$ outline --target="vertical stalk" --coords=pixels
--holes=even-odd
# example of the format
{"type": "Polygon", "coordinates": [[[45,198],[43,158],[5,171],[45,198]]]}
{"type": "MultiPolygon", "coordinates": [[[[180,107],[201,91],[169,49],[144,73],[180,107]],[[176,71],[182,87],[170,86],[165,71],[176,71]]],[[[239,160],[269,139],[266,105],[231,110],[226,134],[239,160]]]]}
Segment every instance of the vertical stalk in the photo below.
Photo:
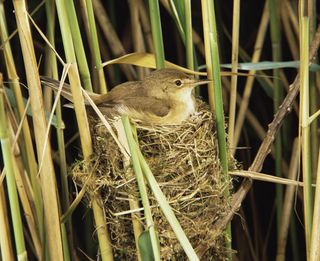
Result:
{"type": "Polygon", "coordinates": [[[46,138],[46,133],[47,125],[45,117],[44,108],[37,63],[31,35],[31,31],[26,8],[25,1],[21,0],[13,0],[20,42],[22,50],[24,65],[26,71],[27,81],[29,89],[29,94],[31,102],[31,107],[33,115],[33,122],[38,155],[38,159],[43,159],[43,164],[47,168],[40,170],[40,175],[43,203],[44,201],[44,211],[46,231],[48,241],[48,249],[49,255],[52,260],[63,260],[63,252],[60,227],[60,216],[57,198],[57,192],[54,167],[52,160],[50,141],[48,142],[46,148],[43,147],[43,143],[46,138]]]}
{"type": "MultiPolygon", "coordinates": [[[[225,121],[224,116],[222,95],[221,84],[220,66],[218,46],[217,38],[217,34],[215,20],[215,14],[214,5],[212,0],[202,0],[202,10],[208,20],[203,20],[204,26],[208,29],[205,33],[204,37],[206,38],[210,48],[205,50],[211,51],[209,56],[208,54],[209,62],[206,58],[207,67],[212,65],[211,70],[211,75],[208,74],[208,77],[213,79],[214,85],[214,97],[216,121],[217,126],[219,149],[219,155],[222,166],[223,172],[226,179],[228,174],[228,162],[226,141],[225,128],[225,121]]],[[[212,111],[214,109],[211,107],[212,111]]]]}
{"type": "Polygon", "coordinates": [[[21,216],[18,196],[17,189],[15,181],[15,175],[13,165],[13,156],[9,136],[9,132],[6,114],[5,112],[4,95],[3,83],[2,74],[0,74],[0,131],[1,146],[4,164],[5,169],[6,173],[6,177],[11,215],[12,222],[15,242],[17,258],[19,260],[28,260],[27,256],[27,252],[25,246],[23,228],[21,216]]]}
{"type": "MultiPolygon", "coordinates": [[[[92,2],[94,11],[95,13],[96,21],[99,23],[101,31],[105,37],[109,45],[111,52],[117,57],[121,56],[126,54],[126,52],[123,45],[118,36],[116,31],[115,31],[114,27],[110,21],[107,13],[105,9],[101,0],[96,0],[92,2]]],[[[135,79],[136,75],[134,70],[132,66],[127,64],[127,65],[122,64],[120,66],[128,80],[132,80],[135,79]]],[[[118,78],[119,75],[115,76],[118,78]]]]}
{"type": "Polygon", "coordinates": [[[81,95],[79,74],[78,75],[77,67],[75,63],[76,61],[73,43],[73,39],[71,38],[71,34],[66,9],[63,1],[59,0],[56,3],[58,15],[64,47],[67,62],[72,64],[69,71],[69,77],[71,88],[72,94],[74,97],[74,103],[76,115],[78,120],[78,124],[82,124],[79,127],[81,142],[85,157],[91,155],[92,153],[91,139],[90,135],[89,126],[87,120],[85,108],[83,106],[83,96],[81,95]],[[81,102],[82,104],[77,103],[81,102]]]}
{"type": "MultiPolygon", "coordinates": [[[[37,175],[37,166],[35,154],[28,121],[24,119],[23,124],[22,132],[23,136],[23,140],[25,144],[28,163],[27,169],[29,173],[31,181],[33,192],[34,197],[36,214],[37,218],[37,225],[39,232],[41,236],[41,240],[43,243],[43,235],[44,231],[43,226],[43,205],[41,195],[40,181],[37,175]]],[[[20,120],[23,116],[25,108],[20,84],[18,75],[16,70],[13,56],[10,44],[8,41],[3,48],[3,52],[4,56],[9,80],[11,83],[11,87],[14,93],[18,112],[20,120]]],[[[3,5],[3,1],[0,4],[0,36],[1,42],[7,41],[8,37],[5,15],[5,11],[3,5]]]]}
{"type": "Polygon", "coordinates": [[[319,148],[318,159],[317,176],[316,183],[316,187],[314,204],[313,219],[312,230],[310,246],[310,261],[315,261],[320,260],[320,232],[320,150],[319,148]]]}
{"type": "Polygon", "coordinates": [[[172,0],[167,1],[161,0],[162,4],[172,16],[175,22],[180,35],[184,44],[185,44],[186,39],[185,30],[185,13],[184,6],[185,5],[181,6],[180,2],[179,2],[172,0]],[[183,11],[182,9],[183,7],[183,11]]]}
{"type": "MultiPolygon", "coordinates": [[[[55,38],[55,32],[56,12],[54,0],[49,0],[45,2],[46,22],[46,36],[48,40],[54,48],[55,38]]],[[[54,52],[47,44],[45,48],[44,67],[44,74],[47,76],[51,77],[53,73],[52,72],[52,68],[57,66],[57,64],[53,64],[54,60],[53,61],[53,57],[56,57],[54,52]]],[[[51,111],[52,103],[53,91],[49,88],[44,88],[43,93],[44,91],[44,99],[45,109],[46,113],[51,111]]]]}
{"type": "Polygon", "coordinates": [[[11,143],[11,147],[14,152],[13,165],[15,176],[15,180],[19,198],[20,200],[20,204],[23,215],[24,215],[27,226],[30,232],[30,237],[32,241],[34,248],[35,255],[37,259],[41,259],[43,252],[43,248],[39,236],[39,232],[37,229],[36,219],[36,215],[33,211],[34,203],[32,196],[32,189],[29,183],[28,176],[25,175],[24,170],[22,159],[19,154],[15,153],[20,149],[15,145],[13,145],[15,142],[11,140],[15,140],[14,133],[17,133],[17,131],[13,125],[9,117],[8,123],[9,123],[11,143]]]}
{"type": "MultiPolygon", "coordinates": [[[[193,43],[193,34],[192,19],[191,4],[191,0],[183,0],[185,1],[184,6],[184,11],[185,9],[184,16],[185,14],[184,20],[185,24],[184,25],[185,31],[184,29],[184,34],[186,50],[186,56],[187,68],[188,68],[194,71],[198,66],[198,63],[193,43]]],[[[194,93],[197,97],[198,96],[200,95],[200,91],[199,87],[194,88],[194,93]]]]}
{"type": "MultiPolygon", "coordinates": [[[[75,62],[75,56],[73,42],[70,33],[70,28],[64,3],[62,0],[57,0],[56,3],[58,15],[62,36],[64,48],[66,55],[67,61],[72,64],[69,71],[70,86],[74,101],[74,106],[76,114],[83,154],[85,159],[89,159],[93,151],[90,132],[83,98],[81,91],[79,87],[81,85],[76,63],[75,62]]],[[[111,245],[106,225],[102,201],[99,195],[96,195],[91,198],[92,206],[97,232],[102,261],[113,260],[111,245]]]]}
{"type": "MultiPolygon", "coordinates": [[[[280,226],[278,230],[278,237],[277,250],[276,261],[285,261],[285,257],[287,241],[288,234],[290,225],[290,221],[292,220],[292,209],[294,204],[294,200],[296,188],[295,186],[287,186],[286,192],[284,198],[283,210],[282,211],[283,215],[280,226]]],[[[298,137],[294,141],[292,148],[292,152],[289,170],[288,179],[292,180],[296,180],[297,174],[298,174],[299,162],[300,153],[299,152],[299,146],[298,137]]]]}
{"type": "Polygon", "coordinates": [[[193,46],[192,27],[192,21],[191,4],[191,0],[184,0],[185,6],[185,41],[186,51],[187,67],[192,70],[194,70],[194,61],[193,46]]]}
{"type": "Polygon", "coordinates": [[[234,142],[234,130],[236,111],[237,86],[237,82],[238,78],[237,74],[238,70],[238,62],[239,42],[239,38],[240,16],[240,0],[235,0],[233,6],[233,13],[232,36],[232,68],[231,85],[230,94],[229,111],[228,134],[229,144],[233,152],[235,147],[234,142]]]}
{"type": "MultiPolygon", "coordinates": [[[[131,31],[132,35],[133,47],[134,52],[139,52],[143,53],[146,52],[143,33],[142,30],[141,23],[141,19],[140,15],[139,10],[141,4],[136,1],[132,1],[128,0],[130,11],[131,31]]],[[[145,77],[146,69],[144,68],[139,68],[138,66],[137,71],[137,75],[139,80],[141,80],[145,77]]]]}
{"type": "MultiPolygon", "coordinates": [[[[80,75],[82,79],[84,88],[89,91],[93,91],[92,87],[91,78],[89,68],[83,44],[80,30],[73,0],[66,0],[65,3],[65,9],[66,7],[69,23],[73,25],[70,28],[70,30],[72,38],[72,42],[74,46],[74,49],[76,57],[80,75]]],[[[61,28],[63,27],[62,25],[61,28]]]]}
{"type": "Polygon", "coordinates": [[[298,239],[297,230],[297,222],[295,218],[295,214],[292,214],[290,228],[290,242],[292,246],[292,254],[293,258],[292,261],[299,261],[301,260],[300,256],[301,256],[300,252],[304,250],[302,249],[300,249],[300,243],[298,239]]]}
{"type": "Polygon", "coordinates": [[[99,90],[101,94],[107,93],[107,84],[105,78],[101,60],[100,51],[97,32],[92,3],[92,0],[86,0],[86,4],[88,17],[89,27],[91,36],[87,39],[91,42],[90,47],[92,47],[91,51],[93,55],[93,59],[95,67],[98,73],[99,85],[99,90]]]}
{"type": "MultiPolygon", "coordinates": [[[[236,147],[238,143],[243,125],[250,98],[255,78],[253,77],[249,77],[246,82],[245,88],[243,94],[243,99],[239,109],[235,127],[234,140],[234,147],[236,147]]],[[[255,44],[254,47],[254,51],[252,57],[251,62],[255,63],[259,61],[262,51],[266,33],[268,27],[269,21],[269,9],[266,1],[263,11],[260,22],[255,44]]],[[[248,74],[254,74],[257,72],[254,70],[250,70],[248,74]]]]}
{"type": "MultiPolygon", "coordinates": [[[[281,61],[280,36],[280,29],[279,6],[279,1],[275,0],[269,0],[270,18],[270,27],[272,46],[272,56],[274,62],[281,61]]],[[[283,89],[280,80],[280,73],[279,69],[274,69],[273,72],[273,94],[274,110],[274,114],[277,112],[282,101],[283,97],[283,89]]],[[[275,164],[275,172],[276,176],[281,177],[282,175],[282,170],[281,166],[282,162],[282,143],[281,132],[279,132],[275,140],[275,157],[276,155],[275,164]]],[[[283,186],[276,184],[276,208],[277,226],[279,232],[281,222],[283,203],[283,186]]]]}
{"type": "MultiPolygon", "coordinates": [[[[205,56],[207,72],[207,78],[211,80],[212,80],[213,71],[213,67],[212,63],[210,45],[210,36],[209,38],[210,32],[208,12],[207,9],[208,9],[208,5],[206,0],[202,0],[202,10],[203,24],[204,40],[205,56]]],[[[213,82],[209,82],[208,85],[208,98],[210,107],[212,111],[215,111],[214,84],[213,82]]]]}
{"type": "MultiPolygon", "coordinates": [[[[206,61],[208,73],[208,78],[213,79],[214,85],[214,90],[210,93],[214,93],[214,108],[210,103],[211,108],[215,113],[217,130],[219,153],[219,157],[222,167],[223,173],[222,180],[228,180],[228,156],[226,140],[225,127],[225,121],[224,116],[221,83],[220,66],[218,46],[217,33],[215,18],[215,14],[214,3],[212,0],[202,0],[202,7],[203,21],[205,44],[210,46],[205,46],[206,54],[206,61]]],[[[231,226],[230,223],[227,227],[227,236],[226,241],[227,249],[231,249],[231,226]]],[[[229,196],[229,187],[224,192],[224,196],[227,197],[229,196]]],[[[232,260],[232,255],[230,252],[229,256],[229,260],[232,260]]],[[[213,86],[209,84],[209,89],[213,86]]]]}
{"type": "Polygon", "coordinates": [[[283,28],[284,34],[288,43],[292,57],[293,60],[297,60],[299,59],[299,55],[298,44],[296,39],[295,34],[293,30],[292,25],[290,22],[290,20],[287,8],[287,1],[289,0],[284,0],[286,1],[281,1],[280,6],[281,10],[280,11],[281,21],[283,25],[283,28]]]}
{"type": "Polygon", "coordinates": [[[159,4],[158,0],[149,0],[149,9],[151,20],[152,35],[154,44],[156,60],[156,65],[157,69],[160,69],[165,67],[165,59],[163,42],[162,33],[161,22],[160,15],[159,4]]]}
{"type": "Polygon", "coordinates": [[[139,13],[141,21],[142,30],[143,30],[146,42],[147,50],[151,52],[154,52],[154,45],[153,43],[151,30],[150,25],[150,21],[147,10],[146,5],[145,5],[143,0],[137,0],[137,1],[139,5],[139,13]]]}
{"type": "MultiPolygon", "coordinates": [[[[65,212],[69,208],[70,202],[69,198],[68,179],[66,156],[65,152],[64,131],[64,126],[62,118],[61,102],[60,99],[57,103],[56,109],[57,125],[56,129],[58,145],[59,157],[59,162],[61,186],[61,195],[60,199],[62,211],[65,212]]],[[[47,37],[52,46],[55,47],[55,24],[56,20],[55,17],[55,13],[56,13],[54,0],[47,0],[46,3],[47,27],[47,37]]],[[[73,246],[73,241],[72,224],[71,219],[66,223],[62,223],[61,226],[63,244],[63,248],[65,261],[70,260],[70,247],[73,246]]],[[[57,60],[54,52],[48,47],[46,54],[46,75],[50,76],[54,79],[58,80],[58,73],[57,60]]],[[[45,92],[51,92],[53,91],[46,87],[45,92]]],[[[47,108],[51,108],[51,103],[47,105],[47,108]]]]}
{"type": "Polygon", "coordinates": [[[4,183],[0,184],[0,233],[1,235],[0,240],[0,244],[1,254],[2,260],[13,261],[15,260],[11,238],[10,229],[8,219],[8,212],[6,204],[6,199],[4,189],[4,183]]]}
{"type": "Polygon", "coordinates": [[[312,179],[311,171],[310,136],[309,113],[309,18],[303,15],[301,18],[300,53],[300,59],[301,63],[300,70],[300,95],[301,93],[300,102],[301,132],[302,138],[302,163],[303,181],[304,185],[303,189],[304,201],[304,217],[305,227],[306,247],[307,257],[309,257],[310,244],[312,221],[312,210],[313,206],[312,193],[312,185],[311,187],[312,179]]]}
{"type": "MultiPolygon", "coordinates": [[[[312,173],[316,174],[317,168],[317,157],[319,145],[318,128],[318,120],[314,120],[311,124],[310,129],[310,133],[312,142],[311,145],[311,149],[312,173]]],[[[316,85],[316,75],[313,71],[310,74],[310,112],[311,114],[315,113],[318,109],[319,103],[319,92],[316,85]]],[[[308,15],[310,20],[309,29],[310,27],[309,34],[309,41],[312,40],[314,35],[316,31],[317,18],[317,14],[316,1],[314,0],[308,0],[308,15]]],[[[315,58],[316,64],[320,59],[315,58]]],[[[315,174],[313,178],[315,181],[315,174]]]]}
{"type": "Polygon", "coordinates": [[[160,255],[159,242],[152,217],[150,205],[148,197],[147,190],[139,160],[137,149],[135,145],[135,142],[133,137],[129,119],[126,115],[125,117],[122,117],[122,123],[124,127],[131,156],[131,160],[136,177],[144,211],[144,213],[148,230],[149,230],[153,253],[154,258],[156,261],[160,261],[160,255]]]}

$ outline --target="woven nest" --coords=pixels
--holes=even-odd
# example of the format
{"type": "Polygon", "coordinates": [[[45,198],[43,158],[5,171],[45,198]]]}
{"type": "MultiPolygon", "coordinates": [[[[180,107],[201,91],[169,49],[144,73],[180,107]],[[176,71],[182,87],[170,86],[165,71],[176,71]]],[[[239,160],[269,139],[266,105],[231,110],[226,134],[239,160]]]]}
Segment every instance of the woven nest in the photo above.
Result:
{"type": "MultiPolygon", "coordinates": [[[[230,179],[222,178],[217,149],[217,142],[214,117],[203,103],[198,102],[198,112],[181,125],[151,126],[136,124],[140,148],[161,188],[192,245],[202,260],[226,260],[227,252],[232,250],[225,248],[225,235],[216,233],[212,228],[217,220],[225,215],[229,208],[230,197],[226,197],[224,192],[230,189],[230,179]]],[[[103,199],[107,222],[116,260],[137,260],[132,221],[133,216],[139,220],[141,225],[145,225],[142,211],[136,209],[130,212],[129,202],[139,197],[135,176],[129,165],[125,167],[124,158],[117,145],[103,124],[98,119],[92,119],[91,125],[92,137],[94,137],[94,156],[90,165],[94,167],[94,171],[89,174],[86,170],[87,163],[82,162],[74,166],[72,172],[75,182],[82,187],[86,182],[86,189],[88,193],[99,193],[103,199]]],[[[188,260],[172,229],[164,216],[150,190],[149,197],[156,229],[159,236],[162,260],[188,260]]],[[[235,169],[235,161],[230,159],[231,164],[230,169],[235,169]]]]}

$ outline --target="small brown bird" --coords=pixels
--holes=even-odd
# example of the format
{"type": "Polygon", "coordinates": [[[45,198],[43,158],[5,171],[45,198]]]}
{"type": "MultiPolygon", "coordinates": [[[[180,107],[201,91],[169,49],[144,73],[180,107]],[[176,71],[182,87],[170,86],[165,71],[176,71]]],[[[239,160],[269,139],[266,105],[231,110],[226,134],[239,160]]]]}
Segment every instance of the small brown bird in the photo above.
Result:
{"type": "MultiPolygon", "coordinates": [[[[211,81],[206,80],[200,80],[192,78],[186,74],[178,70],[172,69],[161,69],[155,71],[140,81],[129,81],[116,86],[109,92],[103,95],[92,93],[88,93],[96,105],[107,118],[112,118],[123,115],[128,115],[130,118],[154,124],[178,124],[187,119],[190,115],[194,113],[196,108],[195,103],[195,98],[192,92],[193,88],[199,85],[205,84],[211,81]]],[[[43,84],[57,90],[59,86],[59,82],[46,77],[42,77],[43,84]]],[[[69,84],[64,84],[61,94],[67,99],[72,102],[72,96],[69,84]]]]}

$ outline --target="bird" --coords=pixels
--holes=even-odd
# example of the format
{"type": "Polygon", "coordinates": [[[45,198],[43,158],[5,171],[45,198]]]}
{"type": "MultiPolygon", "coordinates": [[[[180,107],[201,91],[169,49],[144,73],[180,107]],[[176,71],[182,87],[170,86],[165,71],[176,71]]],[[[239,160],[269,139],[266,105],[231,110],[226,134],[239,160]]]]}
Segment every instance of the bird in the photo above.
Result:
{"type": "MultiPolygon", "coordinates": [[[[132,119],[151,124],[167,125],[174,124],[180,124],[196,111],[196,105],[195,98],[192,91],[196,86],[206,84],[211,81],[207,79],[196,79],[179,70],[166,68],[155,70],[143,79],[139,81],[131,81],[125,82],[114,87],[107,94],[99,94],[87,92],[91,98],[106,118],[114,118],[125,115],[132,119]]],[[[42,76],[41,80],[43,84],[57,91],[60,85],[59,81],[42,76]]],[[[65,83],[62,88],[61,95],[71,102],[73,101],[70,86],[65,83]]]]}

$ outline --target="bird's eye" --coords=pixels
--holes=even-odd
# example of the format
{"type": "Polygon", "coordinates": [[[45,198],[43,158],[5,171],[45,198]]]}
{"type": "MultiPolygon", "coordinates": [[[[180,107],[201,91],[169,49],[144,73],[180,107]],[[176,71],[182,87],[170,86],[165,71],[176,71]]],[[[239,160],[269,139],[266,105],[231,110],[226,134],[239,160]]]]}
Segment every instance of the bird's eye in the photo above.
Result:
{"type": "Polygon", "coordinates": [[[182,81],[180,80],[176,80],[175,83],[176,86],[180,87],[182,85],[182,81]]]}

